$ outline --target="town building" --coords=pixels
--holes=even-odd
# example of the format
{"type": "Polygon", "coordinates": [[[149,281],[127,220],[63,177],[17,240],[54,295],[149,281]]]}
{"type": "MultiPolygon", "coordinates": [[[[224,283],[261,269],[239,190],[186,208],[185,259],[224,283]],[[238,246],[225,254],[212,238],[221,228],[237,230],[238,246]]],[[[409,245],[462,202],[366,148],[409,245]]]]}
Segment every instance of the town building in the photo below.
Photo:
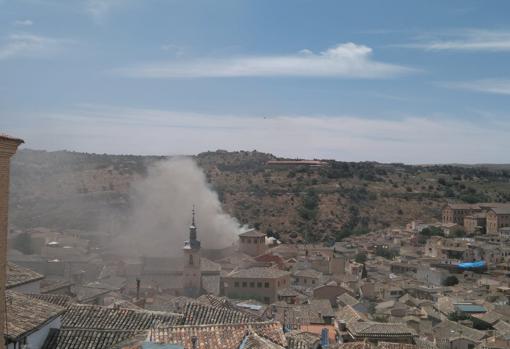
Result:
{"type": "Polygon", "coordinates": [[[443,208],[442,213],[442,224],[454,223],[460,225],[464,225],[464,218],[467,216],[482,212],[482,209],[479,204],[449,204],[443,208]]]}
{"type": "Polygon", "coordinates": [[[268,304],[277,301],[278,297],[278,292],[290,286],[290,273],[274,268],[267,268],[256,267],[252,268],[235,270],[222,278],[224,293],[227,297],[237,299],[256,299],[268,304]]]}
{"type": "Polygon", "coordinates": [[[27,295],[9,290],[6,294],[6,313],[2,313],[2,317],[7,319],[4,336],[8,349],[32,348],[37,349],[42,348],[44,342],[51,330],[59,329],[61,325],[61,318],[66,308],[27,295]]]}
{"type": "Polygon", "coordinates": [[[247,254],[253,257],[261,255],[265,253],[267,249],[266,242],[266,235],[254,229],[252,229],[239,235],[239,251],[247,254]]]}
{"type": "MultiPolygon", "coordinates": [[[[23,140],[0,134],[0,314],[5,314],[6,309],[5,298],[6,272],[8,224],[8,211],[10,171],[10,159],[15,153],[19,145],[23,143],[23,140]]],[[[5,317],[0,315],[0,338],[2,338],[4,334],[5,324],[5,317]]],[[[4,344],[0,341],[0,349],[4,348],[4,344]]]]}
{"type": "Polygon", "coordinates": [[[495,207],[490,209],[487,213],[487,220],[486,224],[487,234],[498,234],[502,228],[510,227],[510,206],[502,206],[500,207],[495,207]]]}

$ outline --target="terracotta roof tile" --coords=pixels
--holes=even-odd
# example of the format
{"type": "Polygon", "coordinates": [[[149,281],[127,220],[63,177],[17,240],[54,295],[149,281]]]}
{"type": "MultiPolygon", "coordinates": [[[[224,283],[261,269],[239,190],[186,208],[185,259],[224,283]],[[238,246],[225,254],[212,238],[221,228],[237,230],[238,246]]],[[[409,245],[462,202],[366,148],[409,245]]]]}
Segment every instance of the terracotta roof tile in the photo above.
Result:
{"type": "Polygon", "coordinates": [[[174,325],[182,322],[182,314],[159,312],[120,308],[110,308],[94,305],[74,304],[69,307],[62,320],[62,329],[86,329],[109,330],[146,330],[158,325],[174,325]]]}
{"type": "Polygon", "coordinates": [[[44,278],[44,276],[34,271],[24,267],[15,264],[8,261],[7,268],[7,280],[6,287],[7,289],[31,282],[35,282],[44,278]]]}
{"type": "Polygon", "coordinates": [[[14,339],[38,328],[62,314],[65,310],[65,308],[39,300],[17,292],[11,291],[6,291],[7,323],[5,336],[8,338],[14,339]]]}
{"type": "Polygon", "coordinates": [[[30,293],[32,294],[25,294],[28,296],[32,298],[47,302],[48,303],[63,307],[65,308],[66,307],[70,305],[73,301],[71,297],[66,295],[54,294],[36,294],[30,293]]]}
{"type": "Polygon", "coordinates": [[[104,330],[74,329],[52,329],[49,334],[44,343],[41,349],[108,349],[115,345],[144,332],[136,331],[104,330]]]}
{"type": "Polygon", "coordinates": [[[255,316],[235,309],[230,309],[223,307],[217,307],[194,302],[190,302],[185,305],[183,310],[184,316],[183,324],[188,325],[217,324],[233,324],[251,322],[259,320],[255,316]]]}
{"type": "Polygon", "coordinates": [[[286,346],[286,341],[281,324],[274,322],[263,322],[259,323],[229,324],[208,325],[186,326],[174,326],[166,328],[157,328],[149,331],[149,340],[158,343],[179,344],[187,348],[191,348],[192,344],[191,339],[196,335],[198,342],[197,341],[198,349],[216,348],[221,349],[237,349],[247,334],[251,332],[255,333],[259,336],[279,345],[286,346]]]}

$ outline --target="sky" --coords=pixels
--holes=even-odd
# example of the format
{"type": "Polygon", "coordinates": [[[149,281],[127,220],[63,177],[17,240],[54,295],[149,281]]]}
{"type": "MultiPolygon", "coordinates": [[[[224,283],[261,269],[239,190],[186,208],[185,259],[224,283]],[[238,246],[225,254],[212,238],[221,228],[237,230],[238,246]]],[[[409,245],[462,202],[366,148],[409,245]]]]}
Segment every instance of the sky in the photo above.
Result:
{"type": "Polygon", "coordinates": [[[194,154],[209,150],[257,150],[291,158],[321,158],[348,161],[370,161],[416,163],[510,163],[510,129],[510,20],[510,2],[503,0],[486,1],[404,0],[381,1],[295,0],[0,0],[0,132],[25,139],[25,148],[123,154],[194,154]]]}

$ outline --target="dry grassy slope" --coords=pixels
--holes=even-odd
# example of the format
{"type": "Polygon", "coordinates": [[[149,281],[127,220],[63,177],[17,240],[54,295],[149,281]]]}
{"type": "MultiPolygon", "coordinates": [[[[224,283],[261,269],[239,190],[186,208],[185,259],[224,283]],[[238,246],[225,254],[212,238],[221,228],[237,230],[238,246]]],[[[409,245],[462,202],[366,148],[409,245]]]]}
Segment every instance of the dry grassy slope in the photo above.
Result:
{"type": "MultiPolygon", "coordinates": [[[[463,201],[482,200],[508,201],[510,197],[509,171],[496,165],[489,168],[450,166],[408,166],[393,164],[331,162],[328,167],[321,169],[272,169],[265,166],[268,160],[274,159],[273,155],[256,152],[228,152],[218,151],[199,154],[195,158],[207,175],[212,187],[217,190],[226,210],[244,223],[255,224],[263,231],[273,230],[286,240],[290,236],[297,240],[305,236],[311,239],[339,236],[352,231],[359,232],[402,224],[416,218],[438,219],[441,207],[448,200],[463,201]]],[[[23,150],[13,160],[11,223],[19,227],[42,226],[66,228],[96,229],[98,222],[121,220],[125,216],[129,203],[127,194],[130,183],[145,174],[146,166],[161,158],[151,157],[99,155],[64,152],[46,152],[23,150]]]]}

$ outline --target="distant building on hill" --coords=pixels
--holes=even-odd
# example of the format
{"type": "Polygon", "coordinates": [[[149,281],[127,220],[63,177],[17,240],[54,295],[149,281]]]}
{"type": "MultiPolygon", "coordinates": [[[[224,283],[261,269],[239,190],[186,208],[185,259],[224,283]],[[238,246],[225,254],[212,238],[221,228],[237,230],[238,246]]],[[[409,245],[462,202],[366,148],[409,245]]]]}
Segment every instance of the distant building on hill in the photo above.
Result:
{"type": "Polygon", "coordinates": [[[478,203],[476,204],[449,204],[444,207],[442,211],[442,221],[443,225],[452,224],[458,224],[459,226],[463,226],[467,233],[474,234],[478,232],[490,234],[499,234],[501,228],[510,227],[510,204],[506,203],[478,203]]]}

